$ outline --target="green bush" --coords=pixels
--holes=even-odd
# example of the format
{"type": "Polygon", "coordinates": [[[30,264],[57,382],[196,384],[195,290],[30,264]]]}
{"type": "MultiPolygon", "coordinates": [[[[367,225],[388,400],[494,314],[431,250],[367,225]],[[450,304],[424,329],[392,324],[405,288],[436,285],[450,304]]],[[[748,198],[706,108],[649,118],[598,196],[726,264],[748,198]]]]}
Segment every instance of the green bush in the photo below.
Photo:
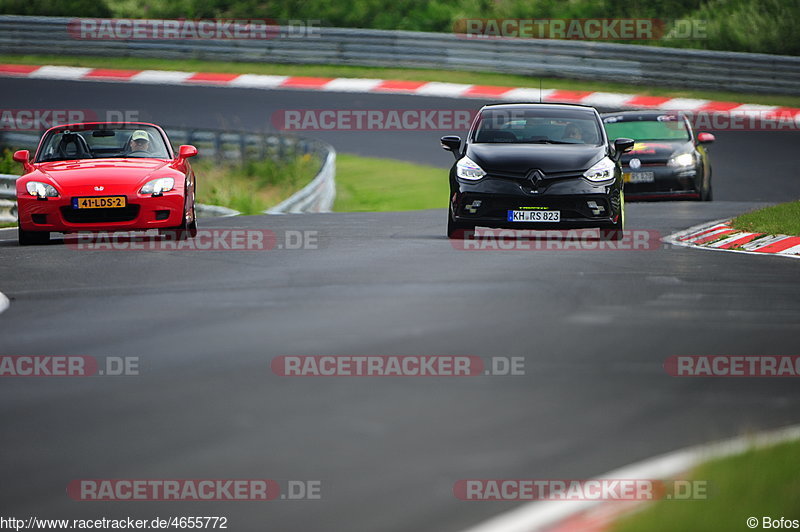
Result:
{"type": "Polygon", "coordinates": [[[8,149],[4,149],[0,157],[0,174],[9,174],[22,175],[22,165],[12,159],[13,152],[8,149]]]}
{"type": "Polygon", "coordinates": [[[248,19],[265,18],[283,22],[293,19],[319,19],[322,26],[445,32],[452,32],[457,20],[468,18],[656,18],[668,21],[683,19],[704,20],[707,24],[707,37],[678,40],[645,41],[640,44],[800,55],[800,3],[796,0],[491,0],[355,0],[348,2],[337,0],[151,0],[144,2],[132,0],[0,0],[0,13],[99,17],[108,16],[141,18],[233,18],[248,19]]]}
{"type": "Polygon", "coordinates": [[[112,17],[113,13],[104,0],[0,0],[0,14],[7,14],[45,16],[103,17],[112,17]]]}

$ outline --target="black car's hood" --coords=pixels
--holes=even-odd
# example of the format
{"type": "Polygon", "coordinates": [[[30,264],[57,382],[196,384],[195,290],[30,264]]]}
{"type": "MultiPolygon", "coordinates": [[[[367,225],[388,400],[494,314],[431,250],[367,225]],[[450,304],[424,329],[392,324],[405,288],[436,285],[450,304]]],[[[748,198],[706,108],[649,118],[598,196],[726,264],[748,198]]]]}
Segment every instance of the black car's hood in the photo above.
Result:
{"type": "Polygon", "coordinates": [[[580,173],[586,170],[605,155],[606,151],[605,146],[596,146],[580,144],[520,144],[478,143],[469,145],[467,149],[467,156],[488,172],[494,171],[508,173],[526,173],[532,169],[540,169],[545,175],[550,174],[580,173]]]}
{"type": "Polygon", "coordinates": [[[681,153],[692,150],[693,145],[691,141],[681,140],[656,140],[652,141],[642,140],[636,142],[633,149],[623,155],[621,159],[624,164],[633,158],[637,158],[643,163],[665,162],[675,153],[681,153]]]}

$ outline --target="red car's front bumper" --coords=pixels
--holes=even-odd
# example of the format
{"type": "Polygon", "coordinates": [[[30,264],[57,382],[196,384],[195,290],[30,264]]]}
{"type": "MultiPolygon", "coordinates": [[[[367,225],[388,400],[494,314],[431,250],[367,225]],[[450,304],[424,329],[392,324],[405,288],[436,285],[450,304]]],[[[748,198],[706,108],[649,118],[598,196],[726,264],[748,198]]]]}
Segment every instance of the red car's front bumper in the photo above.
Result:
{"type": "Polygon", "coordinates": [[[185,198],[181,191],[172,191],[158,197],[127,194],[127,206],[123,208],[73,209],[72,198],[64,196],[42,200],[33,197],[21,195],[17,197],[19,222],[21,228],[26,231],[70,232],[87,231],[128,231],[179,227],[184,219],[185,198]]]}

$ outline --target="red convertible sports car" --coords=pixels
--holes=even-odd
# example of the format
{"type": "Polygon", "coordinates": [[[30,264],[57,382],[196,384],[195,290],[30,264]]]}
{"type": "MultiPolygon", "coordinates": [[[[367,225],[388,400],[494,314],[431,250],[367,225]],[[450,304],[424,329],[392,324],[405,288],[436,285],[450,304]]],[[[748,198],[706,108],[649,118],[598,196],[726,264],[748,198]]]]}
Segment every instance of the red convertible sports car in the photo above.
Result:
{"type": "Polygon", "coordinates": [[[195,176],[187,159],[197,154],[197,149],[190,145],[181,145],[178,155],[174,154],[165,132],[157,125],[146,123],[80,123],[54,127],[44,133],[32,162],[28,150],[17,151],[12,158],[23,164],[25,174],[16,180],[20,245],[41,244],[49,241],[50,233],[130,231],[157,229],[163,234],[174,235],[180,239],[195,236],[197,231],[195,212],[195,176]]]}

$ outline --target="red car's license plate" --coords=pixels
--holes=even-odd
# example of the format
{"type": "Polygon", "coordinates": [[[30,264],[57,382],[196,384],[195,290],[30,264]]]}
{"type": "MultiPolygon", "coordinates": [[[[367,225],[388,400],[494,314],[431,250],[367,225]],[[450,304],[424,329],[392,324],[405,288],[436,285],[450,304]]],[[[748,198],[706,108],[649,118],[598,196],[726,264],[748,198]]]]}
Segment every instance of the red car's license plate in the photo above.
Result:
{"type": "Polygon", "coordinates": [[[111,208],[123,208],[127,206],[126,196],[103,196],[101,197],[83,197],[73,198],[72,203],[73,209],[111,208]]]}

